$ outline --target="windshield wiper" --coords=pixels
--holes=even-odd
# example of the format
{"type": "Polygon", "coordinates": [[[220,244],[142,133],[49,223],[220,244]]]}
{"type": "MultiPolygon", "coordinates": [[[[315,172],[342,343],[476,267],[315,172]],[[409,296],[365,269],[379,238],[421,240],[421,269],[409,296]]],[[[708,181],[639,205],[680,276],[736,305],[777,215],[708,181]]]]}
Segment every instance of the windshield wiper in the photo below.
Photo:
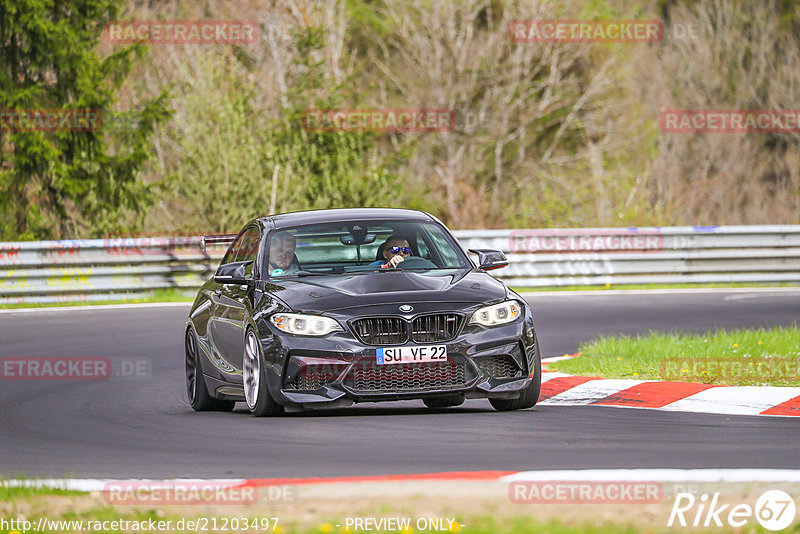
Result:
{"type": "Polygon", "coordinates": [[[417,268],[391,268],[379,269],[367,271],[358,271],[361,272],[404,272],[421,271],[425,271],[445,269],[446,268],[430,267],[421,267],[417,268]]]}
{"type": "Polygon", "coordinates": [[[310,276],[328,276],[332,275],[339,274],[334,272],[304,271],[300,271],[289,276],[305,277],[310,276]]]}

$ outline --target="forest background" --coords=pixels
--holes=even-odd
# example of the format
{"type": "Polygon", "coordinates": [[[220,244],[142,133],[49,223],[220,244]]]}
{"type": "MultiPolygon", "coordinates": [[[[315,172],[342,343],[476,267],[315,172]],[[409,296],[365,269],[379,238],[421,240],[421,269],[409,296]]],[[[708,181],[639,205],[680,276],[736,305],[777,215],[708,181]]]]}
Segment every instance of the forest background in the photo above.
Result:
{"type": "Polygon", "coordinates": [[[87,132],[0,131],[0,241],[144,235],[187,235],[236,231],[253,216],[315,208],[378,206],[417,208],[434,213],[453,229],[489,228],[600,227],[800,223],[800,133],[665,133],[659,129],[659,113],[666,109],[800,109],[800,2],[790,0],[623,0],[616,1],[426,0],[299,0],[295,1],[205,0],[0,0],[0,109],[98,109],[104,112],[103,128],[87,132]],[[120,45],[103,38],[102,30],[111,22],[135,20],[237,20],[255,23],[260,31],[254,43],[120,45]],[[532,19],[659,19],[664,25],[663,40],[649,43],[515,42],[508,32],[511,21],[532,19]],[[315,132],[301,127],[308,109],[445,109],[453,111],[454,127],[435,132],[315,132]]]}

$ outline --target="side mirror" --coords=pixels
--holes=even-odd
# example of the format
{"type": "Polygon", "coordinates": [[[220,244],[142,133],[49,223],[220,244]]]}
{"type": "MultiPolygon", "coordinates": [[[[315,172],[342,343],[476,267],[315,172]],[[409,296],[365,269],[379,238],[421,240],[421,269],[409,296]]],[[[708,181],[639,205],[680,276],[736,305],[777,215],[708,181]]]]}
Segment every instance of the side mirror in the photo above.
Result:
{"type": "Polygon", "coordinates": [[[245,270],[247,266],[253,262],[252,260],[248,261],[233,262],[220,265],[215,274],[214,279],[217,283],[226,284],[247,284],[253,280],[250,278],[246,278],[245,270]]]}
{"type": "Polygon", "coordinates": [[[491,249],[469,249],[469,251],[478,255],[478,268],[486,271],[501,268],[508,265],[508,261],[503,252],[491,249]]]}

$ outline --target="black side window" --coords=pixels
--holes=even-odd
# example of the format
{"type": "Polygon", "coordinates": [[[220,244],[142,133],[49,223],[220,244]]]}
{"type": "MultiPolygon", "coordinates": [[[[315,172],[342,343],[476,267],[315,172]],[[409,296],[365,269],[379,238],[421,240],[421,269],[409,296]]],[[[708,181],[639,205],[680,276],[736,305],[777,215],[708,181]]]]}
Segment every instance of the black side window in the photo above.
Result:
{"type": "Polygon", "coordinates": [[[254,227],[250,227],[241,237],[241,242],[236,252],[236,259],[232,261],[252,261],[252,263],[246,267],[246,274],[249,278],[252,275],[258,253],[260,238],[260,234],[258,228],[254,227]]]}
{"type": "Polygon", "coordinates": [[[431,254],[426,243],[424,234],[421,230],[417,232],[416,240],[416,244],[418,252],[418,256],[427,259],[432,259],[431,254]]]}
{"type": "Polygon", "coordinates": [[[222,264],[232,263],[232,262],[236,261],[237,252],[240,247],[245,234],[243,233],[238,236],[230,246],[223,259],[222,264]]]}

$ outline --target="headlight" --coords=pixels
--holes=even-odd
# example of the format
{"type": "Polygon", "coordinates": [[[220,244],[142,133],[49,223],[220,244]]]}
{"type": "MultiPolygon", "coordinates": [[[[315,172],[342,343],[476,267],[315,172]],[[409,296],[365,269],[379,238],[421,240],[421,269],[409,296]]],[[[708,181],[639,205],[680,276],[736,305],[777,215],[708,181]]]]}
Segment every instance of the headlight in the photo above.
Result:
{"type": "Polygon", "coordinates": [[[516,301],[510,300],[501,303],[481,308],[475,312],[469,322],[471,324],[479,324],[485,326],[493,326],[512,322],[519,318],[521,314],[521,305],[516,301]]]}
{"type": "Polygon", "coordinates": [[[344,330],[339,323],[333,319],[323,316],[287,313],[278,313],[270,317],[271,322],[279,329],[290,334],[312,336],[323,336],[332,332],[344,330]]]}

